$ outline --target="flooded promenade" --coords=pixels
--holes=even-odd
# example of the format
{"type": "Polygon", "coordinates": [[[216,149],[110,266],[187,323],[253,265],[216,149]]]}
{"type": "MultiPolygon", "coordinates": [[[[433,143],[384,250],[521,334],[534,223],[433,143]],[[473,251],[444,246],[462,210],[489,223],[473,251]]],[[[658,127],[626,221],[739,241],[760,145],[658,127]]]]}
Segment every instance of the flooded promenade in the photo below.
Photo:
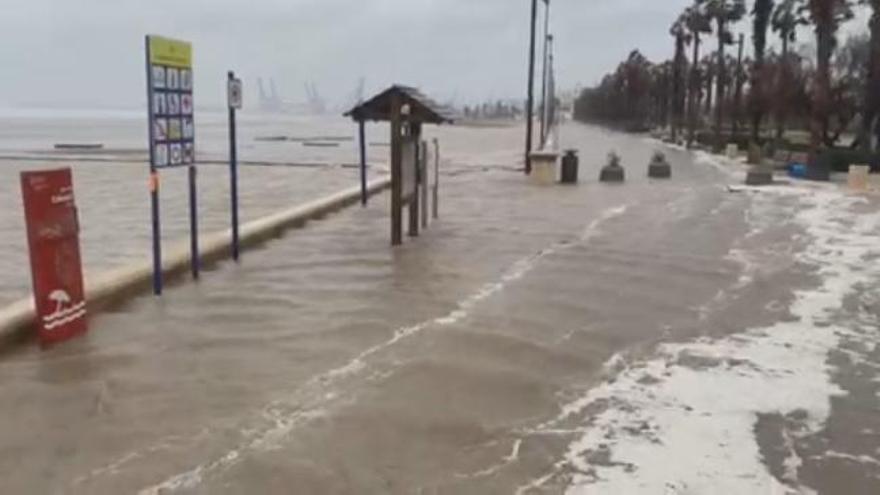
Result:
{"type": "MultiPolygon", "coordinates": [[[[162,298],[142,297],[92,319],[89,335],[48,352],[25,347],[0,359],[0,476],[8,493],[287,493],[875,493],[880,480],[880,371],[878,201],[845,194],[837,185],[792,184],[756,190],[727,187],[742,182],[741,170],[707,155],[667,149],[673,180],[649,181],[645,173],[655,142],[570,123],[561,128],[561,143],[580,150],[582,183],[574,187],[535,187],[516,171],[522,129],[431,128],[444,150],[441,218],[421,236],[396,249],[388,248],[388,194],[322,219],[246,253],[241,264],[219,263],[198,282],[173,285],[162,298]],[[597,184],[598,170],[611,148],[620,153],[629,178],[625,185],[597,184]]],[[[145,164],[82,163],[73,167],[83,225],[87,272],[147,256],[149,237],[145,164]]],[[[345,148],[321,150],[261,149],[252,138],[273,129],[255,129],[244,141],[257,161],[330,163],[334,166],[247,166],[241,174],[246,220],[355,184],[354,152],[345,148]]],[[[26,256],[15,187],[2,189],[0,303],[27,294],[26,256]]],[[[226,169],[201,168],[206,231],[226,226],[226,169]]],[[[183,174],[179,194],[167,194],[168,240],[184,235],[183,174]]],[[[17,184],[17,171],[41,163],[0,162],[3,182],[17,184]]],[[[330,122],[311,132],[354,132],[342,122],[330,122]]],[[[223,147],[208,145],[205,158],[223,160],[223,147]]],[[[386,159],[378,145],[369,151],[377,165],[386,159]]],[[[384,126],[370,140],[382,142],[384,126]]]]}

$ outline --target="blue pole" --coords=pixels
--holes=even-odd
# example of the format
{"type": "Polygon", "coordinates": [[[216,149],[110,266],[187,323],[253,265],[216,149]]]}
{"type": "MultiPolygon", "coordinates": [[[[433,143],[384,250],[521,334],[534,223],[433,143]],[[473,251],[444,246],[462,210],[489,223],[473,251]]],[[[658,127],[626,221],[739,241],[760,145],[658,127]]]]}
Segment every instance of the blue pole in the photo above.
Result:
{"type": "Polygon", "coordinates": [[[361,202],[363,206],[367,205],[368,196],[367,191],[367,174],[366,153],[365,122],[361,119],[359,123],[360,164],[361,197],[361,202]]]}
{"type": "Polygon", "coordinates": [[[198,236],[198,212],[197,189],[197,170],[195,165],[189,165],[189,196],[190,218],[191,261],[191,265],[192,275],[195,280],[199,279],[200,271],[200,262],[198,236]]]}
{"type": "Polygon", "coordinates": [[[150,170],[150,192],[152,228],[153,287],[154,295],[161,295],[163,287],[162,272],[161,239],[159,196],[159,176],[155,165],[154,135],[152,114],[153,110],[152,77],[150,50],[150,36],[145,36],[145,61],[147,80],[148,122],[150,170]]]}
{"type": "MultiPolygon", "coordinates": [[[[235,108],[229,105],[230,174],[231,210],[232,236],[232,256],[234,261],[238,262],[240,257],[239,234],[238,190],[237,155],[236,133],[235,108]]],[[[228,75],[228,81],[234,80],[234,72],[229,70],[228,75]]]]}
{"type": "Polygon", "coordinates": [[[150,177],[151,185],[151,204],[152,226],[153,269],[153,281],[154,295],[162,295],[163,285],[161,245],[160,208],[159,203],[159,175],[157,171],[151,167],[150,177]]]}

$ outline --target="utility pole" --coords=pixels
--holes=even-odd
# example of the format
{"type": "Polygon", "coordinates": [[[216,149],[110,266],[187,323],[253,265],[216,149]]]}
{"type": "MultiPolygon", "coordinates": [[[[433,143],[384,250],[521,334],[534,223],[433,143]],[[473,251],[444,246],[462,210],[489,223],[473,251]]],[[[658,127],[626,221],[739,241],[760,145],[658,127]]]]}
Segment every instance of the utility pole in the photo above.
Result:
{"type": "Polygon", "coordinates": [[[542,83],[542,105],[541,103],[542,112],[540,126],[540,137],[542,147],[546,140],[547,122],[547,95],[548,73],[548,68],[549,46],[552,41],[552,37],[549,33],[550,5],[549,0],[545,0],[545,16],[543,57],[542,68],[543,66],[542,83]]]}
{"type": "Polygon", "coordinates": [[[531,173],[531,159],[534,110],[534,75],[536,31],[537,5],[537,0],[532,0],[530,23],[530,43],[529,52],[528,75],[527,103],[526,114],[525,172],[527,175],[531,173]]]}

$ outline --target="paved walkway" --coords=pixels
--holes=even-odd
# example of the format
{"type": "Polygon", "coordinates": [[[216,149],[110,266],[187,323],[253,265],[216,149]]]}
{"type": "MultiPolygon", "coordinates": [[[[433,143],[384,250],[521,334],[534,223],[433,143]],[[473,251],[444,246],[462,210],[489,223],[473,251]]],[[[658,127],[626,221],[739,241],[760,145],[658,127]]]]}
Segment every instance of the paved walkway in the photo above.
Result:
{"type": "Polygon", "coordinates": [[[828,189],[779,188],[767,193],[729,192],[730,176],[705,160],[670,150],[674,180],[654,183],[643,177],[653,144],[574,125],[564,129],[563,139],[582,148],[582,183],[575,187],[533,187],[517,173],[489,164],[448,167],[441,221],[397,250],[388,248],[387,196],[329,217],[247,254],[242,265],[220,264],[199,283],[173,287],[163,299],[142,298],[94,320],[90,336],[48,353],[24,350],[0,362],[1,477],[11,492],[160,493],[164,490],[206,493],[491,493],[579,491],[601,493],[701,493],[708,485],[748,491],[819,489],[823,493],[869,493],[879,474],[877,407],[877,356],[873,272],[845,268],[877,253],[864,240],[876,234],[874,209],[828,189]],[[620,151],[631,180],[614,187],[594,182],[607,150],[620,151]],[[682,469],[660,469],[674,455],[682,469]],[[750,387],[768,400],[754,400],[750,387]],[[846,225],[858,210],[858,225],[846,225]]]}

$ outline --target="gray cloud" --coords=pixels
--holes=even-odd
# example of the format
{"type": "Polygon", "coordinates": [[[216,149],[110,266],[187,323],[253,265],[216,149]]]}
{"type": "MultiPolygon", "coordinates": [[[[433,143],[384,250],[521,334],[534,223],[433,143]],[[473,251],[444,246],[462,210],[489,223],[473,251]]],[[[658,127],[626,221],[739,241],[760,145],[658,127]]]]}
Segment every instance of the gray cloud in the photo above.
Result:
{"type": "MultiPolygon", "coordinates": [[[[144,89],[143,34],[154,33],[190,40],[194,45],[197,99],[201,103],[222,103],[225,70],[234,69],[246,79],[248,97],[253,99],[256,76],[274,77],[286,100],[303,100],[303,83],[313,81],[330,101],[342,101],[362,76],[372,90],[396,81],[419,85],[438,97],[465,101],[493,97],[519,97],[524,93],[529,0],[11,0],[6,0],[0,24],[6,43],[0,44],[0,102],[128,106],[142,105],[144,89]]],[[[557,39],[557,68],[562,86],[593,82],[637,46],[653,60],[669,56],[672,46],[667,27],[689,0],[553,0],[551,19],[557,39]]]]}

